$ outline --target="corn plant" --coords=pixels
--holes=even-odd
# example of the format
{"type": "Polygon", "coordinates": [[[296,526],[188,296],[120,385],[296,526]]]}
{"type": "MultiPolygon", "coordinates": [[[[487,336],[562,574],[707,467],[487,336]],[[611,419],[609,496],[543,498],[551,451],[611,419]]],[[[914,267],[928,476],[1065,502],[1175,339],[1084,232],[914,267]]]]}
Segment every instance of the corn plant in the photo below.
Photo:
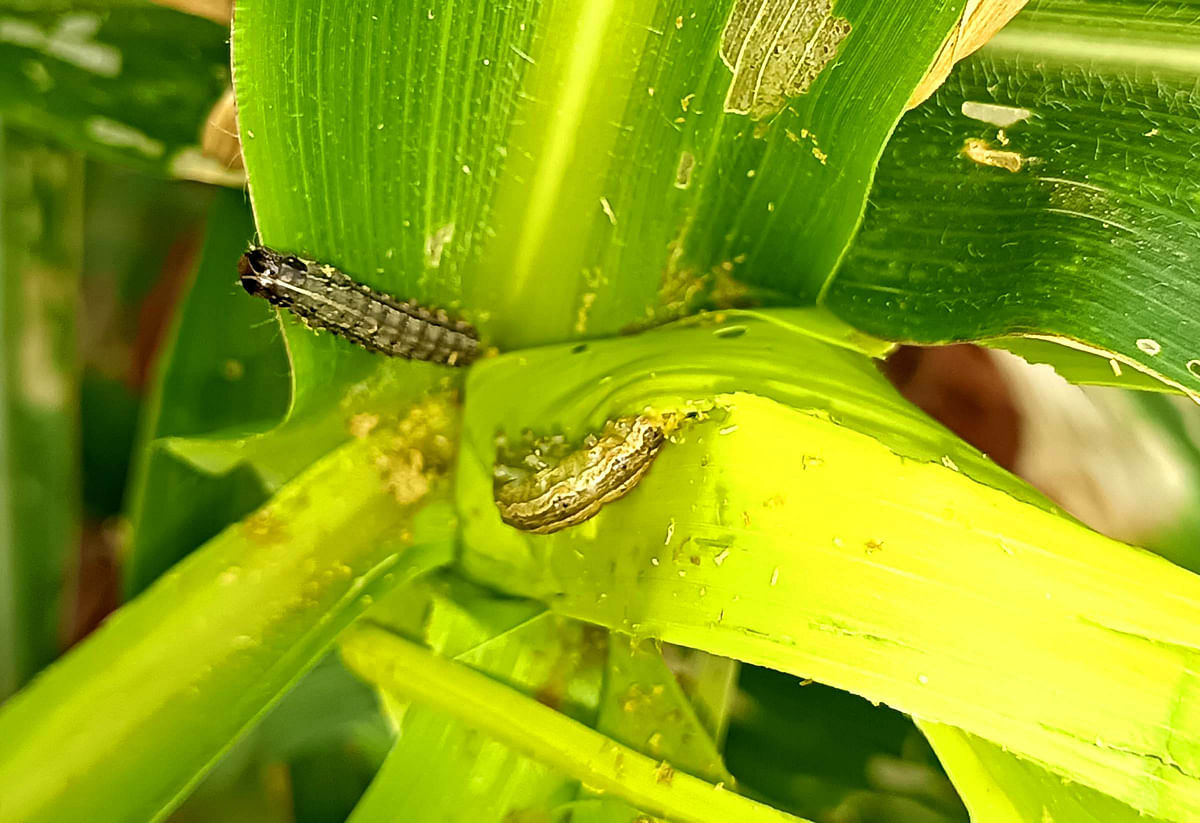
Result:
{"type": "MultiPolygon", "coordinates": [[[[3,593],[0,599],[0,820],[695,821],[1179,821],[1200,818],[1200,579],[1165,558],[1093,531],[905,400],[877,369],[898,344],[979,343],[1046,364],[1071,382],[1200,398],[1200,2],[1184,0],[850,0],[508,0],[250,0],[178,9],[126,0],[0,1],[0,116],[3,122],[3,593]],[[105,623],[64,654],[58,624],[82,517],[80,466],[112,439],[89,412],[76,330],[104,311],[78,272],[107,265],[143,275],[176,258],[187,276],[177,307],[147,313],[165,323],[135,435],[120,516],[122,604],[105,623]],[[252,245],[332,266],[369,288],[473,324],[483,356],[457,366],[372,353],[242,292],[236,261],[252,245]],[[558,469],[551,503],[577,495],[588,511],[535,530],[501,514],[500,490],[558,469]],[[164,248],[162,223],[204,217],[203,243],[194,255],[164,248]],[[619,425],[656,425],[655,447],[617,457],[619,425]],[[115,225],[141,227],[122,248],[115,225]]],[[[101,486],[121,487],[113,462],[100,462],[101,486]]]]}

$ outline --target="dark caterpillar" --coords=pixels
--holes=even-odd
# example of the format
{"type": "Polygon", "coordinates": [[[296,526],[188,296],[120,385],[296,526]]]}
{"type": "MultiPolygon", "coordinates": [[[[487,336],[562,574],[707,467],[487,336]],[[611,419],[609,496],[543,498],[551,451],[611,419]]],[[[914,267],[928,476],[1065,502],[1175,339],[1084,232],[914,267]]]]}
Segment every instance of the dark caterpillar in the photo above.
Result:
{"type": "Polygon", "coordinates": [[[327,330],[368,350],[390,356],[462,366],[477,358],[479,342],[475,329],[466,322],[453,320],[442,310],[429,309],[375,290],[354,280],[331,266],[280,253],[264,247],[254,247],[241,257],[238,266],[241,284],[249,294],[259,296],[301,318],[313,330],[327,330]]]}

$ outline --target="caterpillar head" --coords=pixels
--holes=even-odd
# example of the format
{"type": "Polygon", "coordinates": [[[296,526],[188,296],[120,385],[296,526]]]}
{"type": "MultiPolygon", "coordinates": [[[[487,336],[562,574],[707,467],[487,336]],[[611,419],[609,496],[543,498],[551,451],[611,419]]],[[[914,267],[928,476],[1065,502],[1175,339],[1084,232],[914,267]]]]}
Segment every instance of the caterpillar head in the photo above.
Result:
{"type": "Polygon", "coordinates": [[[284,255],[264,247],[254,247],[243,254],[238,263],[238,269],[241,285],[249,294],[257,296],[268,296],[272,291],[271,285],[275,280],[286,280],[297,273],[303,274],[309,269],[303,261],[294,256],[284,255]]]}
{"type": "Polygon", "coordinates": [[[249,294],[258,296],[266,294],[269,290],[268,281],[277,274],[282,263],[282,257],[268,249],[256,247],[243,254],[238,263],[238,272],[241,285],[249,294]]]}

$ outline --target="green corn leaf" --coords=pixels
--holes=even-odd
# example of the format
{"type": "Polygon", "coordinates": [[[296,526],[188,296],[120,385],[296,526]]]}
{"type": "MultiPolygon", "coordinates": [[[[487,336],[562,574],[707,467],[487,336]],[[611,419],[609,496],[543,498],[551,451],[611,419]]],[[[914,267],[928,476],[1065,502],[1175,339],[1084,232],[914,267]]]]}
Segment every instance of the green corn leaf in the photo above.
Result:
{"type": "Polygon", "coordinates": [[[0,695],[8,696],[59,653],[63,595],[76,561],[80,533],[78,397],[80,373],[75,335],[76,296],[82,263],[82,163],[79,156],[44,146],[0,128],[0,334],[6,352],[0,370],[0,550],[0,695]]]}
{"type": "MultiPolygon", "coordinates": [[[[223,531],[121,610],[88,639],[0,709],[0,785],[4,786],[4,815],[22,821],[96,820],[101,821],[159,820],[177,804],[230,744],[315,662],[335,637],[379,591],[446,561],[452,537],[452,517],[440,501],[437,480],[424,494],[408,448],[432,449],[443,418],[434,406],[424,406],[426,417],[409,418],[418,433],[426,421],[425,435],[413,434],[399,446],[391,433],[357,440],[313,465],[246,521],[223,531]]],[[[427,470],[437,465],[433,449],[424,456],[427,470]]]]}
{"type": "Polygon", "coordinates": [[[0,113],[12,125],[103,160],[153,174],[238,186],[244,184],[244,174],[202,153],[201,136],[212,108],[229,86],[227,29],[208,20],[135,0],[6,0],[0,4],[0,64],[6,67],[0,78],[0,113]]]}
{"type": "MultiPolygon", "coordinates": [[[[464,387],[467,418],[455,501],[464,518],[462,570],[505,590],[550,604],[540,629],[589,623],[815,678],[944,725],[1038,765],[1031,778],[1006,759],[960,751],[952,773],[968,787],[970,755],[1000,764],[1006,790],[1024,780],[1066,778],[1117,805],[1175,820],[1200,815],[1200,729],[1191,714],[1200,589],[1192,575],[1086,530],[900,400],[868,360],[937,313],[892,305],[873,326],[847,296],[869,252],[879,205],[841,276],[829,281],[857,224],[876,161],[903,103],[962,11],[962,0],[842,1],[803,6],[830,40],[801,39],[775,0],[728,0],[698,11],[678,2],[584,0],[487,6],[267,0],[241,3],[233,33],[241,127],[261,241],[335,264],[365,283],[465,315],[500,349],[616,333],[709,305],[753,299],[827,303],[871,338],[817,310],[727,314],[628,338],[514,352],[451,375],[433,365],[386,361],[282,319],[291,387],[260,373],[245,385],[272,389],[250,397],[198,392],[196,377],[231,358],[203,350],[214,327],[268,311],[235,292],[233,262],[249,234],[242,207],[221,204],[197,287],[184,313],[147,438],[154,456],[224,496],[237,476],[251,495],[279,489],[267,510],[217,535],[0,713],[0,778],[6,806],[22,819],[159,819],[364,606],[357,596],[447,561],[452,506],[440,498],[417,518],[381,487],[381,470],[368,430],[403,413],[431,390],[464,387]],[[630,496],[557,536],[530,536],[499,523],[492,490],[497,432],[515,441],[525,428],[578,441],[614,416],[648,409],[695,412],[630,496]],[[773,73],[792,59],[813,81],[803,93],[773,73]],[[223,400],[229,419],[203,419],[204,402],[223,400]],[[434,546],[429,556],[394,558],[409,543],[434,546]]],[[[443,614],[430,627],[434,653],[373,625],[353,630],[343,641],[347,661],[390,694],[417,700],[410,726],[419,741],[446,737],[433,786],[445,787],[476,745],[496,760],[478,776],[580,820],[619,819],[634,807],[682,820],[789,819],[684,770],[667,773],[653,748],[659,711],[618,713],[637,681],[656,682],[698,739],[659,738],[711,782],[726,776],[717,753],[728,677],[713,675],[691,709],[660,658],[609,644],[609,689],[594,694],[595,728],[568,701],[560,713],[521,692],[522,643],[463,643],[473,618],[443,614]],[[562,789],[581,782],[611,792],[604,800],[562,789]]],[[[1129,351],[1094,331],[1112,318],[1078,310],[1084,287],[1051,298],[1080,328],[1026,327],[1019,311],[984,335],[965,310],[950,313],[974,337],[1030,332],[1083,344],[1186,387],[1186,316],[1159,311],[1167,332],[1134,338],[1129,351]]],[[[154,502],[197,487],[158,481],[151,463],[139,480],[137,589],[203,537],[154,502]]],[[[1032,53],[1058,55],[1039,67],[1045,103],[1107,70],[1100,60],[1066,84],[1073,57],[1029,30],[959,71],[959,79],[1032,53]]],[[[982,138],[957,132],[952,159],[988,189],[1041,168],[963,141],[1000,138],[991,124],[982,138]]],[[[362,818],[383,820],[417,754],[398,748],[362,818]]],[[[1073,207],[1040,213],[1117,230],[1119,259],[1129,198],[1104,211],[1073,207]]],[[[1154,219],[1141,225],[1168,275],[1177,275],[1189,235],[1170,241],[1154,219]]],[[[1076,274],[1086,269],[1054,242],[1021,258],[1036,275],[1043,257],[1076,274]]],[[[1161,76],[1132,78],[1147,96],[1181,82],[1169,48],[1161,76]]],[[[1154,139],[1188,118],[1189,98],[1176,95],[1154,139]]],[[[920,111],[961,125],[950,98],[962,82],[920,111]]],[[[976,293],[963,305],[1013,306],[1012,290],[976,293]]],[[[1042,31],[1072,28],[1070,8],[1029,25],[1042,31]]],[[[1045,156],[1080,157],[1093,146],[1048,142],[1045,156]]],[[[512,616],[505,605],[473,628],[479,637],[512,616]]],[[[1032,137],[1049,122],[1031,117],[1004,138],[1032,137]]],[[[974,78],[969,89],[997,96],[1011,89],[974,78]]],[[[254,366],[286,365],[264,345],[254,366]]],[[[216,511],[209,531],[241,512],[216,511]]],[[[939,325],[928,340],[956,336],[939,325]]]]}
{"type": "MultiPolygon", "coordinates": [[[[689,773],[734,782],[722,766],[712,737],[701,725],[691,703],[657,649],[630,646],[629,639],[550,613],[540,604],[478,592],[457,583],[426,598],[411,590],[398,590],[372,611],[371,617],[400,632],[418,637],[438,654],[458,660],[631,747],[689,773]]],[[[568,812],[572,820],[634,819],[638,811],[614,799],[601,799],[567,774],[523,755],[462,719],[420,702],[391,710],[401,728],[397,743],[366,797],[355,810],[354,821],[427,820],[498,821],[556,819],[568,812]]],[[[696,682],[705,680],[704,668],[695,666],[696,682]]]]}
{"type": "Polygon", "coordinates": [[[235,74],[244,152],[258,224],[264,242],[330,262],[373,286],[449,308],[460,307],[502,348],[615,332],[709,300],[728,301],[752,287],[811,303],[844,250],[859,216],[877,157],[901,109],[959,15],[963,0],[813,2],[789,19],[789,4],[765,0],[725,0],[700,8],[677,1],[518,3],[479,10],[469,5],[275,1],[240,4],[233,28],[235,74]],[[787,77],[791,71],[813,81],[804,94],[787,77]],[[806,23],[820,24],[820,37],[801,34],[806,23]]]}
{"type": "Polygon", "coordinates": [[[1200,21],[1191,2],[1041,0],[1035,3],[977,55],[961,64],[931,101],[906,115],[884,154],[861,232],[825,297],[830,308],[857,327],[888,339],[939,342],[1024,334],[1101,354],[1119,371],[1140,371],[1200,398],[1200,326],[1194,308],[1200,298],[1195,271],[1200,254],[1199,180],[1195,159],[1200,149],[1200,103],[1195,90],[1200,21]]]}
{"type": "Polygon", "coordinates": [[[287,321],[282,336],[275,312],[265,303],[249,298],[237,284],[236,262],[254,232],[241,192],[222,192],[210,210],[207,238],[190,288],[175,321],[151,392],[141,434],[140,462],[130,490],[133,537],[124,570],[127,593],[136,594],[195,547],[248,512],[304,468],[351,438],[353,428],[391,417],[428,390],[449,388],[445,371],[429,364],[385,361],[328,337],[317,338],[297,323],[287,321]],[[321,372],[321,382],[296,378],[321,372]],[[171,505],[182,498],[193,502],[189,507],[171,505]]]}
{"type": "Polygon", "coordinates": [[[1120,362],[1105,356],[1103,352],[1093,353],[1046,340],[1014,335],[979,341],[983,345],[1012,352],[1030,363],[1048,365],[1068,381],[1076,384],[1106,386],[1136,391],[1162,393],[1178,393],[1178,389],[1145,372],[1122,366],[1120,362]]]}
{"type": "Polygon", "coordinates": [[[265,497],[260,480],[251,469],[234,465],[222,473],[199,471],[180,460],[168,447],[171,439],[232,430],[237,433],[268,427],[283,415],[288,397],[287,364],[269,308],[238,294],[231,264],[243,250],[254,230],[241,193],[225,192],[210,208],[206,239],[191,286],[177,314],[160,359],[141,424],[139,460],[130,489],[132,538],[123,568],[127,593],[138,593],[192,549],[255,508],[265,497]],[[188,506],[171,505],[182,498],[193,502],[188,506]]]}
{"type": "Polygon", "coordinates": [[[722,324],[673,327],[632,339],[542,349],[488,362],[470,375],[458,494],[466,541],[465,568],[497,585],[548,601],[563,614],[813,678],[932,721],[952,724],[1151,814],[1183,820],[1200,809],[1200,732],[1186,708],[1194,698],[1200,578],[1151,555],[1097,535],[1057,513],[1037,496],[927,419],[901,417],[902,403],[864,357],[806,337],[798,328],[732,317],[722,324]],[[492,498],[497,431],[515,438],[524,427],[577,439],[614,416],[652,411],[701,411],[705,418],[681,429],[627,499],[608,504],[591,520],[549,536],[525,534],[502,524],[492,498]]]}
{"type": "Polygon", "coordinates": [[[1015,756],[995,745],[954,728],[934,723],[920,723],[921,727],[950,773],[971,812],[973,820],[1019,823],[1026,821],[1054,821],[1058,823],[1119,823],[1139,821],[1152,823],[1158,819],[1146,815],[1094,789],[1064,780],[1043,767],[1015,756]]]}
{"type": "Polygon", "coordinates": [[[791,816],[747,799],[727,789],[672,770],[663,763],[620,745],[602,734],[466,666],[444,658],[377,626],[361,625],[348,632],[341,642],[342,654],[350,668],[393,694],[414,698],[460,718],[470,727],[487,732],[523,754],[551,765],[592,788],[614,796],[667,819],[700,823],[733,819],[748,821],[797,821],[791,816]]]}
{"type": "MultiPolygon", "coordinates": [[[[543,817],[547,820],[552,810],[575,799],[577,782],[548,766],[523,755],[477,729],[427,705],[405,703],[392,709],[401,733],[365,797],[354,810],[353,823],[434,819],[475,823],[543,817]]],[[[604,632],[549,613],[540,603],[492,597],[457,586],[457,591],[435,593],[419,620],[418,634],[439,653],[463,661],[510,685],[587,718],[595,715],[604,663],[604,632]]],[[[401,589],[379,605],[387,609],[390,601],[403,608],[418,593],[401,589]]],[[[381,617],[377,607],[371,617],[381,617]]]]}

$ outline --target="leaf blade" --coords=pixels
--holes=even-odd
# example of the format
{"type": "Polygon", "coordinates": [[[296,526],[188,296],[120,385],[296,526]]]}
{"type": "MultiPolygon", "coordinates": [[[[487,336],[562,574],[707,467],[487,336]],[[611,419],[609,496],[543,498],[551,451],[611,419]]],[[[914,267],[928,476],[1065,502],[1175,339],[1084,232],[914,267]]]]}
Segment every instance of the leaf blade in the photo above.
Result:
{"type": "Polygon", "coordinates": [[[411,550],[417,504],[400,505],[377,475],[379,454],[370,440],[360,440],[320,461],[245,523],[230,527],[157,582],[0,710],[5,745],[0,748],[0,784],[5,786],[6,812],[24,820],[159,820],[167,814],[244,729],[266,710],[366,605],[362,597],[445,562],[451,539],[444,522],[418,534],[418,546],[411,550]],[[308,505],[311,496],[330,486],[339,490],[321,508],[308,505]],[[59,765],[51,772],[38,766],[50,758],[59,765]]]}
{"type": "Polygon", "coordinates": [[[679,772],[667,781],[658,762],[619,745],[593,730],[459,664],[437,656],[380,628],[364,625],[351,631],[342,641],[343,656],[351,670],[393,692],[415,696],[426,702],[466,718],[468,723],[594,787],[673,820],[702,822],[733,819],[752,821],[786,821],[799,819],[679,772]],[[521,729],[516,729],[509,719],[521,719],[521,729]]]}
{"type": "Polygon", "coordinates": [[[927,420],[914,417],[890,434],[877,421],[897,421],[888,399],[893,391],[878,374],[835,359],[818,343],[784,327],[737,323],[738,335],[683,327],[591,346],[586,354],[555,347],[491,361],[471,376],[458,494],[464,516],[465,564],[471,574],[548,602],[573,617],[820,680],[931,720],[953,723],[1153,814],[1185,815],[1200,802],[1200,785],[1191,775],[1200,733],[1183,707],[1192,699],[1200,579],[1147,553],[1101,537],[1068,520],[927,420]],[[577,439],[616,415],[691,407],[713,415],[665,447],[636,489],[579,526],[546,536],[523,534],[501,523],[491,496],[496,434],[538,425],[577,439]],[[542,386],[556,374],[556,392],[522,390],[523,380],[542,386]],[[815,390],[826,378],[840,381],[839,391],[815,390]],[[788,351],[795,366],[779,366],[779,351],[788,351]]]}
{"type": "Polygon", "coordinates": [[[82,514],[79,490],[80,458],[78,403],[81,366],[75,344],[76,314],[75,294],[82,270],[82,165],[79,156],[53,149],[5,129],[0,131],[0,196],[3,200],[0,252],[3,277],[0,287],[0,330],[6,354],[0,370],[0,561],[3,583],[0,593],[0,695],[9,696],[59,654],[62,613],[78,552],[82,514]]]}
{"type": "Polygon", "coordinates": [[[245,175],[202,153],[201,133],[210,110],[228,86],[227,31],[213,22],[157,6],[117,0],[84,1],[60,0],[42,4],[4,3],[5,36],[0,39],[0,61],[7,69],[0,84],[0,111],[11,124],[99,159],[151,174],[242,187],[245,175]]]}
{"type": "Polygon", "coordinates": [[[575,0],[543,5],[524,2],[474,13],[459,5],[435,10],[376,1],[370,4],[244,3],[235,17],[233,36],[239,109],[256,213],[264,240],[326,261],[375,286],[449,308],[462,307],[493,343],[508,348],[607,334],[693,310],[697,301],[734,299],[758,290],[810,305],[830,275],[860,216],[874,164],[906,101],[957,19],[964,0],[913,0],[883,5],[862,0],[796,5],[766,0],[725,0],[696,12],[682,2],[575,0]],[[764,70],[811,72],[812,87],[767,90],[750,63],[738,63],[739,42],[726,25],[732,15],[755,23],[739,35],[760,52],[764,70]],[[728,99],[734,83],[771,100],[771,110],[746,114],[728,99]],[[839,44],[821,38],[848,22],[850,34],[839,44]],[[321,11],[346,22],[333,30],[322,25],[321,11]],[[878,48],[879,42],[904,42],[904,50],[878,48]]]}
{"type": "Polygon", "coordinates": [[[1196,177],[1192,168],[1200,126],[1200,109],[1192,90],[1193,44],[1200,29],[1185,4],[1108,3],[1097,6],[1045,0],[1023,13],[979,54],[960,64],[949,83],[926,105],[906,115],[883,158],[864,225],[827,295],[829,307],[853,325],[886,338],[930,343],[1024,334],[1091,352],[1158,379],[1195,397],[1200,393],[1200,328],[1187,308],[1197,301],[1193,264],[1200,252],[1200,226],[1195,215],[1196,177]]]}

